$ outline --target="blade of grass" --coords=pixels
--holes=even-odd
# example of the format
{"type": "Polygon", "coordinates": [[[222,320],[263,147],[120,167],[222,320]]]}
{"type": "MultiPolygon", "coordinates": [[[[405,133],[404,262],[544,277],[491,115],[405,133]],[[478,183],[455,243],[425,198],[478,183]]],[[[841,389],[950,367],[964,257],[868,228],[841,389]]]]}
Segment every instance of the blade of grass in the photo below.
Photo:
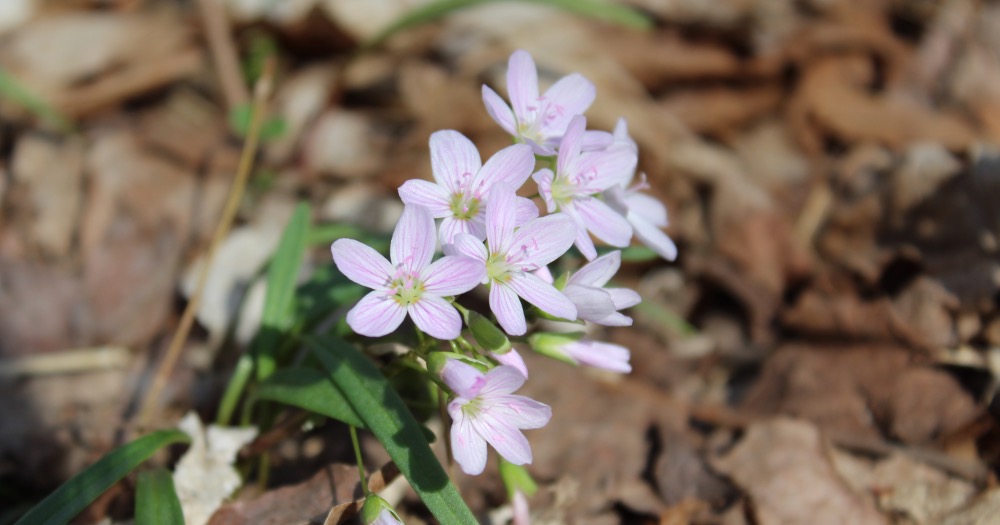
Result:
{"type": "Polygon", "coordinates": [[[138,478],[135,508],[135,525],[181,525],[185,523],[181,506],[174,485],[171,473],[162,467],[152,470],[144,471],[139,474],[138,478]]]}
{"type": "Polygon", "coordinates": [[[315,368],[285,368],[277,371],[254,389],[250,397],[251,402],[262,400],[272,401],[293,406],[331,418],[359,428],[367,428],[361,417],[343,394],[330,380],[328,375],[315,368]]]}
{"type": "Polygon", "coordinates": [[[395,463],[428,508],[442,525],[464,525],[478,523],[432,452],[416,420],[379,370],[365,355],[348,343],[336,337],[327,336],[307,340],[314,353],[330,374],[330,378],[344,394],[369,428],[377,437],[395,463]]]}
{"type": "Polygon", "coordinates": [[[65,483],[18,520],[15,525],[59,525],[67,523],[105,491],[150,457],[162,447],[176,443],[188,443],[190,439],[188,435],[178,430],[162,430],[141,437],[107,454],[94,464],[65,483]]]}
{"type": "Polygon", "coordinates": [[[307,243],[308,234],[310,227],[310,207],[303,203],[298,205],[285,229],[274,256],[268,266],[266,299],[261,322],[261,329],[254,341],[252,351],[256,359],[257,380],[264,380],[274,372],[279,358],[276,354],[282,338],[294,322],[294,301],[297,279],[307,243]]]}
{"type": "Polygon", "coordinates": [[[519,1],[559,8],[567,11],[636,29],[647,30],[652,29],[652,20],[644,14],[631,8],[599,0],[439,0],[414,9],[400,18],[361,46],[361,50],[367,50],[376,47],[390,37],[401,31],[423,24],[432,22],[460,9],[504,1],[519,1]]]}

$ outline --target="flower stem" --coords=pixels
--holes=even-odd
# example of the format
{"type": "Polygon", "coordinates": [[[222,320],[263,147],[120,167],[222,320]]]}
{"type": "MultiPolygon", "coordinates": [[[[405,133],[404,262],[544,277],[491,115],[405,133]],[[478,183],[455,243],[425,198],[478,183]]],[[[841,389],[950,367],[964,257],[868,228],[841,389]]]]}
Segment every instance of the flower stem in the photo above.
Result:
{"type": "Polygon", "coordinates": [[[351,439],[358,467],[360,483],[362,488],[363,494],[367,497],[370,492],[366,478],[364,466],[356,428],[353,425],[349,427],[350,429],[351,439]]]}

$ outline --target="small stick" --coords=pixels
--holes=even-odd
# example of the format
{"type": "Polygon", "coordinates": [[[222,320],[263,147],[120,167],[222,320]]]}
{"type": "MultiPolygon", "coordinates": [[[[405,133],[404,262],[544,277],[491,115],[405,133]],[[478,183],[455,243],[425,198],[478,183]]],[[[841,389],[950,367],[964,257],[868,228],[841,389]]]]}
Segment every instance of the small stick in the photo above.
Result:
{"type": "Polygon", "coordinates": [[[193,323],[195,315],[199,307],[211,265],[218,247],[229,231],[236,216],[257,149],[261,127],[271,91],[275,65],[273,59],[266,61],[264,70],[255,87],[252,117],[235,179],[229,193],[224,210],[213,236],[199,273],[195,290],[186,306],[175,334],[146,394],[138,419],[140,425],[148,425],[156,413],[159,399],[175,366],[193,323]]]}
{"type": "Polygon", "coordinates": [[[227,109],[231,111],[236,108],[247,103],[250,97],[242,78],[237,51],[231,37],[231,29],[222,2],[218,0],[199,0],[198,4],[202,15],[206,36],[212,57],[217,69],[221,87],[226,103],[227,109]]]}

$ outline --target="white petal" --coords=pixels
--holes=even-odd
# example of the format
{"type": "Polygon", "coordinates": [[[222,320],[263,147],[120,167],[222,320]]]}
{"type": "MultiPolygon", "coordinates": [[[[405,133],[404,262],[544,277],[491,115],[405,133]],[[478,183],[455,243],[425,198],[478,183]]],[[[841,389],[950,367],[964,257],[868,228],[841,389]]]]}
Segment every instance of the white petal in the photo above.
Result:
{"type": "Polygon", "coordinates": [[[400,326],[406,316],[406,310],[383,291],[372,291],[365,296],[347,313],[346,320],[353,331],[361,335],[372,337],[380,337],[390,333],[400,326]]]}
{"type": "Polygon", "coordinates": [[[419,271],[429,264],[433,256],[436,244],[436,236],[434,220],[427,208],[415,205],[406,205],[404,210],[394,230],[390,243],[390,262],[397,267],[401,266],[411,271],[419,271]]]}
{"type": "Polygon", "coordinates": [[[535,164],[535,158],[530,146],[523,144],[516,144],[501,150],[488,159],[473,182],[474,197],[481,199],[485,197],[490,187],[496,183],[504,183],[516,190],[520,188],[531,175],[535,164]]]}
{"type": "Polygon", "coordinates": [[[513,136],[517,136],[518,134],[514,115],[511,109],[501,97],[493,90],[484,84],[482,87],[482,97],[488,113],[503,129],[513,136]]]}
{"type": "Polygon", "coordinates": [[[408,306],[407,311],[419,329],[437,339],[442,340],[451,340],[457,338],[460,334],[462,326],[462,320],[457,310],[447,301],[435,295],[425,294],[421,298],[408,306]]]}
{"type": "Polygon", "coordinates": [[[551,188],[554,177],[553,172],[548,169],[541,169],[532,176],[538,187],[539,193],[542,197],[546,205],[548,213],[554,213],[556,210],[556,204],[552,195],[551,188]]]}
{"type": "Polygon", "coordinates": [[[621,252],[617,250],[606,254],[592,261],[581,268],[569,278],[568,284],[575,284],[599,287],[603,286],[613,277],[620,267],[621,259],[621,252]]]}
{"type": "Polygon", "coordinates": [[[522,432],[508,422],[493,416],[489,412],[484,410],[475,418],[471,420],[471,424],[482,437],[506,460],[515,465],[531,464],[532,456],[530,445],[522,432]]]}
{"type": "Polygon", "coordinates": [[[551,407],[527,397],[519,395],[507,395],[485,400],[484,405],[490,413],[519,429],[532,429],[544,427],[551,418],[551,407]]]}
{"type": "Polygon", "coordinates": [[[631,307],[641,303],[641,296],[636,291],[625,288],[608,288],[604,289],[609,293],[615,305],[615,309],[618,310],[631,307]]]}
{"type": "Polygon", "coordinates": [[[331,245],[331,250],[334,261],[339,271],[352,281],[369,288],[382,289],[391,282],[394,270],[388,260],[371,247],[353,239],[339,239],[331,245]]]}
{"type": "Polygon", "coordinates": [[[615,306],[611,297],[605,290],[598,288],[588,286],[572,285],[567,285],[562,293],[576,306],[577,312],[577,318],[588,321],[596,322],[616,312],[615,306]]]}
{"type": "Polygon", "coordinates": [[[677,247],[667,234],[661,230],[640,217],[630,214],[629,219],[633,226],[636,237],[643,243],[665,259],[671,261],[675,260],[677,255],[677,247]]]}
{"type": "Polygon", "coordinates": [[[557,162],[557,174],[561,176],[571,173],[575,168],[577,161],[581,154],[582,141],[586,125],[586,118],[581,115],[576,115],[570,121],[560,144],[557,162]]]}
{"type": "Polygon", "coordinates": [[[629,211],[641,217],[653,225],[662,228],[668,226],[668,216],[666,207],[662,202],[651,196],[646,194],[636,192],[632,192],[625,195],[625,201],[629,211]]]}
{"type": "Polygon", "coordinates": [[[519,296],[548,314],[571,321],[577,319],[577,309],[571,300],[552,286],[531,273],[517,273],[511,275],[509,285],[519,296]]]}
{"type": "Polygon", "coordinates": [[[427,181],[419,179],[412,179],[404,183],[398,190],[399,195],[404,204],[413,205],[419,205],[428,209],[434,218],[439,218],[448,216],[452,214],[448,192],[440,185],[427,181]]]}
{"type": "Polygon", "coordinates": [[[506,184],[500,183],[494,185],[491,189],[487,203],[486,216],[486,234],[490,251],[501,253],[506,252],[509,245],[509,241],[515,227],[517,210],[514,190],[506,184]]]}
{"type": "Polygon", "coordinates": [[[594,341],[580,341],[568,344],[563,348],[570,357],[583,364],[594,367],[617,372],[626,373],[632,371],[629,363],[630,353],[628,349],[619,345],[594,341]]]}
{"type": "Polygon", "coordinates": [[[606,203],[595,198],[586,198],[576,200],[576,207],[588,229],[599,239],[610,245],[618,247],[625,247],[630,243],[633,232],[632,227],[627,219],[609,207],[606,203]]]}
{"type": "Polygon", "coordinates": [[[597,193],[617,185],[624,185],[634,174],[637,163],[637,156],[635,151],[625,145],[615,144],[602,151],[590,152],[585,152],[580,155],[578,161],[572,169],[576,173],[588,175],[586,187],[588,193],[597,193]]]}
{"type": "Polygon", "coordinates": [[[469,257],[452,255],[443,257],[427,267],[420,273],[426,292],[438,296],[452,296],[461,294],[470,290],[480,283],[486,275],[486,269],[483,261],[469,257]]]}
{"type": "Polygon", "coordinates": [[[449,194],[460,193],[463,184],[467,186],[482,166],[480,156],[474,144],[462,134],[453,130],[442,130],[432,134],[429,142],[433,175],[437,183],[447,189],[449,194]]]}
{"type": "Polygon", "coordinates": [[[489,298],[490,307],[504,331],[510,335],[524,335],[526,331],[526,322],[522,306],[516,292],[506,285],[494,282],[490,289],[489,298]]]}
{"type": "Polygon", "coordinates": [[[487,250],[482,241],[477,239],[471,235],[466,233],[459,233],[455,235],[452,243],[444,246],[444,251],[445,255],[460,255],[478,260],[485,264],[487,260],[488,254],[487,250]]]}
{"type": "Polygon", "coordinates": [[[525,50],[517,50],[511,56],[508,63],[507,80],[508,91],[514,112],[520,122],[536,111],[538,104],[538,94],[537,71],[531,55],[525,50]]]}
{"type": "Polygon", "coordinates": [[[487,443],[478,433],[467,416],[459,409],[453,411],[450,404],[449,411],[453,419],[450,433],[453,457],[467,475],[477,475],[482,473],[485,468],[487,457],[487,443]]]}
{"type": "Polygon", "coordinates": [[[510,366],[497,366],[485,374],[485,382],[479,393],[480,398],[486,398],[501,395],[507,395],[519,389],[525,382],[526,376],[519,371],[516,367],[510,366]]]}
{"type": "Polygon", "coordinates": [[[550,263],[565,253],[573,243],[573,237],[576,226],[570,217],[561,213],[557,213],[529,221],[515,232],[508,247],[508,261],[526,271],[533,271],[550,263]]]}
{"type": "Polygon", "coordinates": [[[544,96],[546,104],[546,112],[542,127],[543,134],[553,136],[562,136],[565,132],[570,120],[573,116],[583,114],[595,100],[596,90],[593,84],[580,74],[574,73],[561,78],[547,90],[544,96]]]}

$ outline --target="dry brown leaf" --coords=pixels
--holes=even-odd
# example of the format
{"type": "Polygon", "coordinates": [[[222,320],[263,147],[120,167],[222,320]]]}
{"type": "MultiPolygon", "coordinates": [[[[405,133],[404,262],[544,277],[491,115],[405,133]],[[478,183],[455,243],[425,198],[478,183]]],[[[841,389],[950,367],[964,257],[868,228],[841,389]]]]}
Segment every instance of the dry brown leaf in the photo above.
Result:
{"type": "Polygon", "coordinates": [[[885,524],[886,520],[877,512],[872,504],[846,487],[829,461],[825,444],[817,428],[808,423],[789,419],[776,419],[751,425],[742,441],[729,453],[712,461],[714,467],[732,479],[747,492],[753,503],[753,514],[760,525],[808,524],[819,525],[838,525],[842,524],[867,525],[885,524]]]}
{"type": "MultiPolygon", "coordinates": [[[[723,88],[713,88],[694,91],[684,91],[661,100],[663,106],[694,132],[725,137],[731,137],[740,133],[741,128],[754,120],[775,112],[782,101],[783,95],[780,85],[773,84],[741,89],[723,88]]],[[[767,155],[763,151],[759,155],[767,155]]]]}
{"type": "Polygon", "coordinates": [[[931,522],[931,525],[989,525],[996,523],[996,519],[1000,514],[1000,489],[991,488],[968,505],[931,522]]]}
{"type": "Polygon", "coordinates": [[[58,257],[67,257],[79,218],[81,199],[83,164],[83,143],[76,140],[69,140],[61,145],[35,136],[27,135],[18,141],[13,153],[12,173],[16,188],[20,189],[29,209],[25,211],[29,232],[25,232],[31,243],[35,244],[48,254],[58,257]]]}

